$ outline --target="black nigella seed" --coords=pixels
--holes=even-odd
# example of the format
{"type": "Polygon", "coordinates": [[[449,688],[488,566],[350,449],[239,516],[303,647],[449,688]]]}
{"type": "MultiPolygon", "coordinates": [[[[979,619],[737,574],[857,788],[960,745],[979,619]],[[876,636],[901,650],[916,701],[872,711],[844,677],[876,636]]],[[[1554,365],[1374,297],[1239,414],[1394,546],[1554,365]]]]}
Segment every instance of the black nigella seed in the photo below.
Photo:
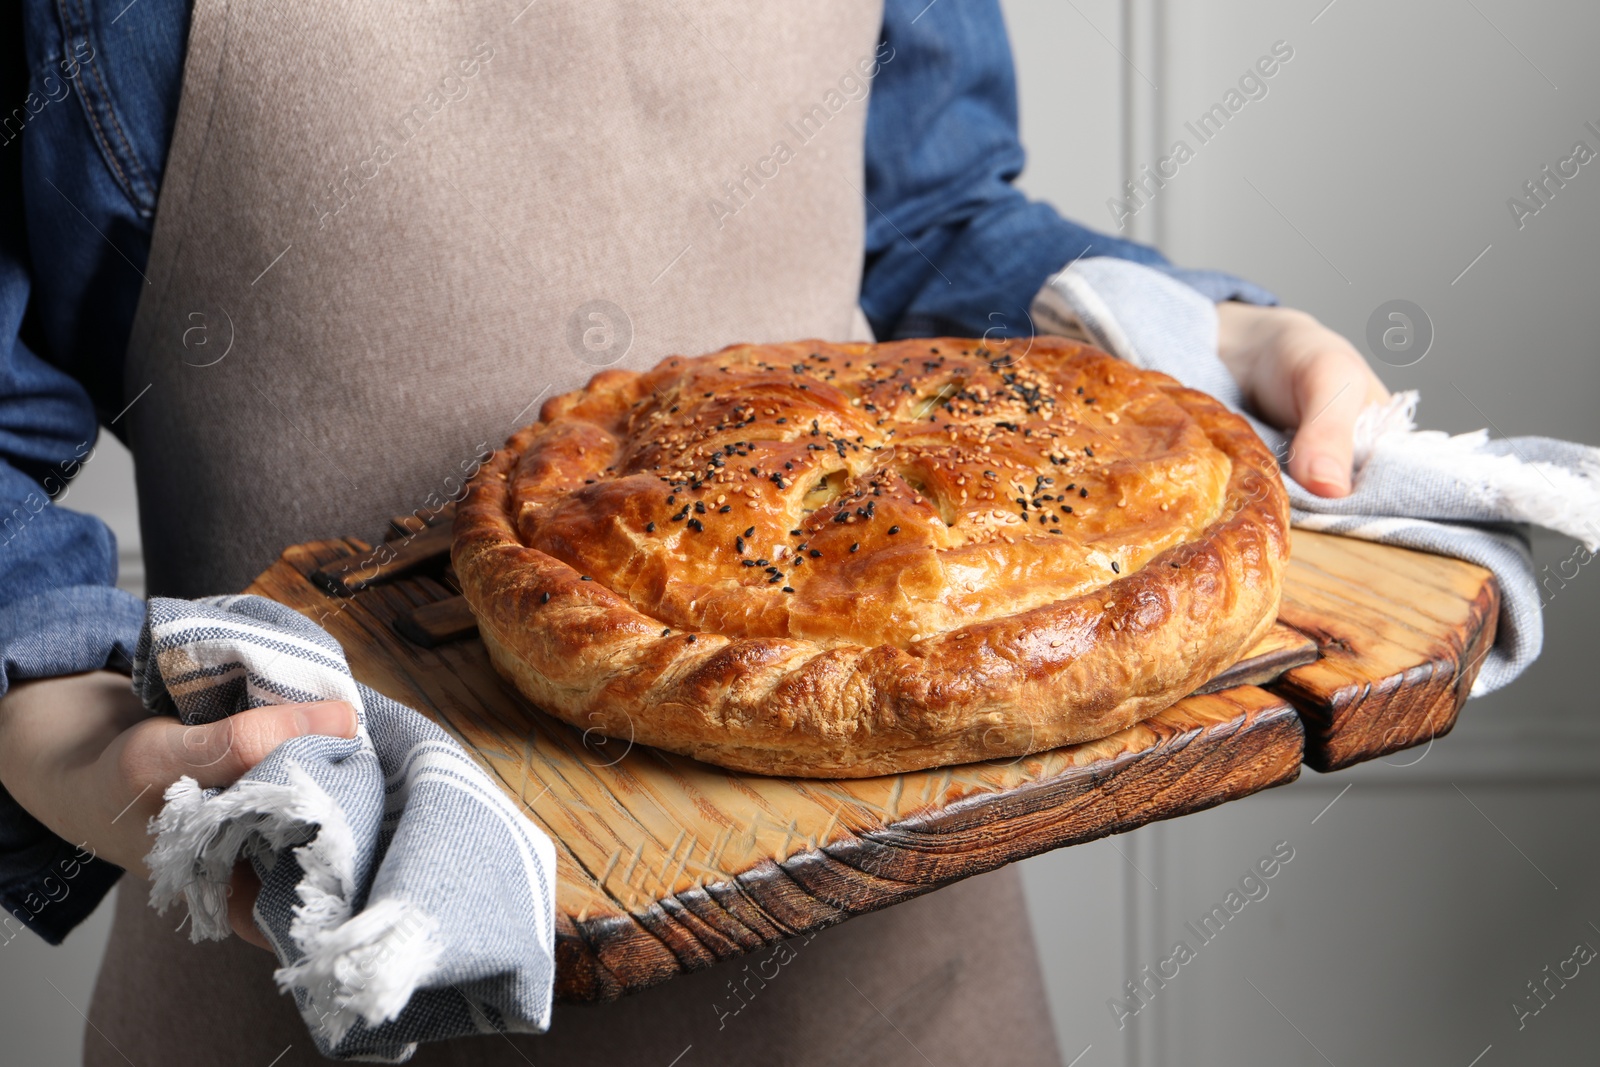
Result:
{"type": "Polygon", "coordinates": [[[793,529],[789,532],[791,536],[802,536],[802,531],[799,529],[793,529]]]}
{"type": "Polygon", "coordinates": [[[771,575],[768,579],[768,584],[773,584],[782,580],[784,576],[780,573],[771,575]]]}
{"type": "Polygon", "coordinates": [[[592,581],[592,577],[587,575],[580,576],[580,580],[585,582],[592,581]]]}
{"type": "Polygon", "coordinates": [[[755,527],[751,526],[745,532],[744,530],[743,536],[748,538],[753,536],[755,532],[755,527]]]}
{"type": "Polygon", "coordinates": [[[546,604],[550,601],[551,597],[550,592],[545,592],[541,594],[541,603],[546,604]]]}
{"type": "Polygon", "coordinates": [[[1111,561],[1111,568],[1114,573],[1120,573],[1120,565],[1115,561],[1111,561]]]}
{"type": "Polygon", "coordinates": [[[1063,508],[1064,512],[1068,514],[1072,514],[1073,510],[1072,506],[1068,505],[1064,505],[1063,508]]]}
{"type": "Polygon", "coordinates": [[[814,549],[810,549],[808,554],[812,558],[821,558],[822,554],[819,550],[814,549]]]}
{"type": "Polygon", "coordinates": [[[743,537],[736,537],[735,542],[735,546],[736,552],[742,555],[745,549],[745,545],[743,537]]]}
{"type": "Polygon", "coordinates": [[[1087,488],[1083,488],[1079,490],[1079,494],[1080,498],[1085,498],[1088,496],[1088,492],[1087,488]]]}
{"type": "Polygon", "coordinates": [[[662,632],[661,631],[661,636],[664,637],[670,635],[670,628],[664,628],[662,632]]]}
{"type": "Polygon", "coordinates": [[[691,634],[687,636],[687,643],[694,643],[696,639],[695,635],[691,634]]]}
{"type": "Polygon", "coordinates": [[[703,523],[698,519],[690,519],[687,526],[697,532],[703,532],[704,528],[703,523]]]}
{"type": "Polygon", "coordinates": [[[652,521],[647,523],[645,529],[647,533],[654,533],[656,529],[656,524],[652,521]]]}
{"type": "Polygon", "coordinates": [[[696,514],[705,514],[706,510],[703,501],[696,501],[694,508],[696,514]]]}
{"type": "Polygon", "coordinates": [[[748,467],[750,475],[759,475],[759,469],[754,466],[748,467]]]}
{"type": "Polygon", "coordinates": [[[888,534],[893,535],[897,535],[900,531],[900,527],[896,525],[897,526],[891,526],[888,531],[888,534]]]}
{"type": "Polygon", "coordinates": [[[742,561],[743,566],[748,567],[755,567],[756,565],[755,561],[751,560],[742,561]]]}
{"type": "Polygon", "coordinates": [[[730,505],[724,505],[718,508],[718,513],[723,514],[730,513],[732,509],[730,505]]]}
{"type": "Polygon", "coordinates": [[[755,561],[755,565],[758,566],[764,567],[768,566],[769,561],[764,558],[759,558],[755,561]]]}
{"type": "Polygon", "coordinates": [[[782,591],[786,593],[794,593],[795,591],[792,587],[788,586],[782,587],[782,591]]]}
{"type": "Polygon", "coordinates": [[[1093,458],[1095,454],[1090,446],[1085,446],[1084,452],[1090,457],[1093,458]]]}
{"type": "Polygon", "coordinates": [[[675,495],[669,495],[666,500],[666,502],[669,506],[675,504],[675,495]]]}
{"type": "Polygon", "coordinates": [[[853,543],[850,547],[849,551],[852,553],[856,552],[860,548],[859,543],[853,543]]]}

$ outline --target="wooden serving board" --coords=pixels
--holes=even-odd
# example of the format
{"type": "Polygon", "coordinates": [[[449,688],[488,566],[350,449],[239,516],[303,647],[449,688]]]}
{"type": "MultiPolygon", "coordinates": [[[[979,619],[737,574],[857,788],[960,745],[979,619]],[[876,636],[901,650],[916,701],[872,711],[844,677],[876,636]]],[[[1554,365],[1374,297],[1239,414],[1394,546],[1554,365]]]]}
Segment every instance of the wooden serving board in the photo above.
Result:
{"type": "Polygon", "coordinates": [[[1491,574],[1466,562],[1297,531],[1280,624],[1236,666],[1160,715],[1108,738],[1020,758],[860,780],[787,779],[740,774],[569,726],[532,707],[497,677],[477,636],[463,625],[458,596],[438,550],[444,531],[396,520],[397,540],[377,548],[351,539],[292,546],[249,589],[303,611],[341,640],[357,679],[429,716],[454,733],[555,842],[558,857],[557,996],[565,1000],[606,1000],[1032,855],[1199,810],[1295,779],[1303,763],[1329,770],[1420,743],[1448,732],[1493,635],[1498,599],[1491,574]]]}

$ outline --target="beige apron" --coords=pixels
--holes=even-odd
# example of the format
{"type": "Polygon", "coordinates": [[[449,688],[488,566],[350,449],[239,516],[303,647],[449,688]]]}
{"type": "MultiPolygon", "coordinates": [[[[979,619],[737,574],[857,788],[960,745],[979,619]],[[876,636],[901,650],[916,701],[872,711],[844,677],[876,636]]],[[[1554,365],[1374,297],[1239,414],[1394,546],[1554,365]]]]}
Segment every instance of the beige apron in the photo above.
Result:
{"type": "MultiPolygon", "coordinates": [[[[864,241],[861,184],[867,76],[892,56],[877,49],[882,4],[829,0],[783,6],[712,0],[508,0],[504,3],[196,0],[181,102],[126,372],[149,589],[185,597],[238,590],[293,541],[378,530],[389,515],[430,509],[459,490],[462,470],[536,414],[539,400],[579,385],[604,366],[643,368],[672,353],[700,353],[736,341],[864,337],[857,301],[864,241]]],[[[1003,874],[845,925],[805,945],[800,967],[733,1024],[717,1027],[721,967],[611,1006],[558,1009],[551,1035],[427,1046],[414,1062],[665,1064],[691,1044],[684,1062],[873,1063],[980,1062],[1007,1046],[1006,1063],[1056,1062],[1016,876],[1003,874]]],[[[318,1063],[292,1005],[271,987],[269,957],[237,942],[194,948],[142,905],[143,886],[126,884],[88,1035],[89,1062],[265,1062],[318,1063]]]]}

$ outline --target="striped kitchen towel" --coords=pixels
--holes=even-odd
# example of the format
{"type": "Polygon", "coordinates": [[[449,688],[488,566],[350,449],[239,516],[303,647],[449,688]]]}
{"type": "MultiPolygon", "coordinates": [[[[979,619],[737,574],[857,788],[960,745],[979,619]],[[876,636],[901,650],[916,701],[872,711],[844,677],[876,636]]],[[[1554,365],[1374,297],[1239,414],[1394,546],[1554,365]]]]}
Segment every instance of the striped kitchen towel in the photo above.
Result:
{"type": "MultiPolygon", "coordinates": [[[[1417,392],[1404,392],[1363,412],[1355,430],[1356,476],[1351,494],[1338,500],[1316,496],[1285,475],[1295,526],[1466,559],[1494,571],[1502,594],[1498,632],[1470,694],[1477,697],[1508,684],[1536,659],[1542,646],[1541,599],[1524,530],[1533,524],[1577,538],[1590,553],[1600,549],[1600,449],[1548,438],[1525,437],[1491,440],[1485,430],[1453,436],[1414,428],[1417,392]]],[[[1138,366],[1164,372],[1243,413],[1283,463],[1289,455],[1289,438],[1249,415],[1240,388],[1217,356],[1217,314],[1211,300],[1164,274],[1125,260],[1096,257],[1079,260],[1050,279],[1034,301],[1034,317],[1046,332],[1085,332],[1102,348],[1138,366]]]]}
{"type": "Polygon", "coordinates": [[[548,1028],[554,975],[555,852],[549,840],[442,729],[418,713],[354,682],[338,642],[301,614],[259,596],[229,596],[193,601],[153,598],[137,649],[133,684],[148,708],[194,724],[210,723],[251,707],[342,698],[358,709],[359,731],[354,739],[307,735],[286,742],[228,789],[203,789],[186,776],[167,790],[164,809],[152,822],[152,905],[162,910],[186,900],[194,941],[228,936],[227,891],[235,861],[248,858],[263,882],[253,915],[281,961],[275,976],[281,990],[292,994],[320,1052],[333,1058],[405,1062],[421,1042],[485,1033],[541,1032],[548,1028]]]}

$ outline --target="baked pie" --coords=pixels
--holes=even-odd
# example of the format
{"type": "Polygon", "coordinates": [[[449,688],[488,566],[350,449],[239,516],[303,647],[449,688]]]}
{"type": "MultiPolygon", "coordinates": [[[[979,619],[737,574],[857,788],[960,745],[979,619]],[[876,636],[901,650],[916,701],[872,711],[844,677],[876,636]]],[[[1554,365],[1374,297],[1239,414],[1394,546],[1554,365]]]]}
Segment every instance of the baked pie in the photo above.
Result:
{"type": "Polygon", "coordinates": [[[1069,340],[980,341],[943,338],[872,344],[737,345],[700,358],[671,357],[646,373],[605,370],[581,390],[548,400],[537,423],[518,431],[472,481],[456,517],[453,563],[495,667],[532,702],[570,723],[746,772],[852,778],[1010,756],[1103,737],[1169,706],[1236,661],[1274,622],[1288,553],[1288,504],[1273,456],[1245,422],[1208,396],[1069,340]]]}

